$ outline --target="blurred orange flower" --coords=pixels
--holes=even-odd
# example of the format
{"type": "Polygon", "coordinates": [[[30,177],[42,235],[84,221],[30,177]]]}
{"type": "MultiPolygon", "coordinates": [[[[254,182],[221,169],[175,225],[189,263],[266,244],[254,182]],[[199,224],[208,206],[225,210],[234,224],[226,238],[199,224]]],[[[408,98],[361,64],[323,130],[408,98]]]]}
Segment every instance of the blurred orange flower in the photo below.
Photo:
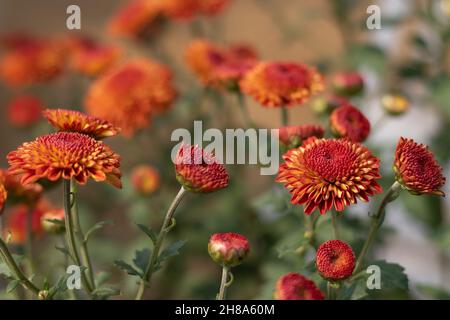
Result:
{"type": "Polygon", "coordinates": [[[15,40],[13,39],[8,39],[6,44],[7,50],[6,54],[0,61],[0,75],[7,84],[14,86],[28,85],[38,82],[48,81],[53,79],[62,72],[65,65],[66,55],[64,45],[60,42],[54,40],[31,38],[32,37],[21,36],[15,40]]]}
{"type": "Polygon", "coordinates": [[[263,106],[268,107],[282,107],[298,105],[307,101],[310,96],[323,90],[324,87],[323,78],[315,69],[302,64],[287,62],[259,62],[256,66],[246,73],[240,83],[241,91],[252,97],[263,106]]]}
{"type": "Polygon", "coordinates": [[[11,201],[17,203],[24,203],[28,205],[34,205],[41,197],[43,191],[43,187],[37,183],[31,183],[26,185],[22,184],[20,180],[20,176],[12,174],[7,170],[0,169],[0,180],[3,180],[3,185],[6,190],[11,201]]]}
{"type": "Polygon", "coordinates": [[[175,19],[191,19],[194,15],[198,13],[199,7],[199,0],[162,0],[163,9],[164,13],[170,18],[175,19]]]}
{"type": "Polygon", "coordinates": [[[213,15],[221,13],[230,3],[232,1],[228,0],[198,0],[199,4],[200,11],[204,14],[207,15],[213,15]]]}
{"type": "Polygon", "coordinates": [[[160,178],[159,174],[157,170],[151,166],[147,165],[141,165],[136,167],[132,170],[131,177],[132,184],[135,190],[140,193],[146,195],[150,194],[154,192],[159,188],[160,182],[160,178]]]}
{"type": "Polygon", "coordinates": [[[82,113],[78,111],[61,109],[45,109],[42,114],[49,122],[53,126],[60,131],[82,133],[90,136],[96,139],[100,139],[117,135],[120,131],[120,129],[115,127],[107,121],[82,113]]]}
{"type": "Polygon", "coordinates": [[[23,95],[14,98],[8,105],[8,119],[10,123],[18,127],[27,127],[32,125],[38,122],[41,117],[41,113],[43,109],[43,105],[42,101],[38,98],[34,96],[28,95],[23,95]]]}
{"type": "Polygon", "coordinates": [[[96,76],[101,73],[102,73],[112,66],[120,58],[121,52],[119,47],[112,45],[104,45],[96,42],[89,38],[73,37],[69,41],[71,67],[76,71],[91,77],[96,76]]]}
{"type": "Polygon", "coordinates": [[[92,85],[89,90],[85,100],[86,109],[88,113],[100,118],[104,119],[121,128],[124,135],[131,136],[138,130],[148,126],[153,115],[158,114],[168,109],[176,97],[176,91],[172,82],[172,72],[165,66],[153,61],[145,59],[134,59],[108,72],[96,80],[92,85]]]}
{"type": "Polygon", "coordinates": [[[62,178],[67,180],[72,178],[80,184],[85,184],[90,177],[96,181],[106,181],[116,187],[121,188],[120,175],[120,157],[102,142],[80,133],[63,132],[60,132],[39,137],[34,141],[25,143],[16,150],[9,153],[7,157],[10,166],[9,171],[12,174],[21,175],[21,183],[26,184],[34,182],[41,178],[45,178],[51,181],[56,181],[62,178]]]}
{"type": "Polygon", "coordinates": [[[300,125],[298,126],[286,126],[279,129],[279,139],[282,145],[289,149],[296,148],[300,146],[305,140],[311,137],[322,138],[324,135],[325,131],[323,127],[319,125],[300,125]]]}
{"type": "Polygon", "coordinates": [[[257,63],[257,53],[251,48],[244,45],[235,45],[225,49],[217,46],[204,39],[199,39],[192,42],[185,51],[185,58],[188,65],[200,80],[203,84],[212,86],[217,88],[238,89],[238,83],[245,73],[257,63]]]}
{"type": "Polygon", "coordinates": [[[279,278],[276,284],[276,289],[273,297],[277,300],[324,300],[324,296],[323,294],[313,281],[309,279],[298,273],[291,272],[291,273],[286,274],[279,278]]]}

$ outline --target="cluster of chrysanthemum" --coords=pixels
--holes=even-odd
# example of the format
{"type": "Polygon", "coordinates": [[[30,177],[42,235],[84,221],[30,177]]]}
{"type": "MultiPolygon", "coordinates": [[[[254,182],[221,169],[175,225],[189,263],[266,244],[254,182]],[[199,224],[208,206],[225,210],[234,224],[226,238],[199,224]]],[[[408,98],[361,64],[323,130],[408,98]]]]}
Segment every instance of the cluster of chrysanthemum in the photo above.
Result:
{"type": "Polygon", "coordinates": [[[110,34],[117,36],[135,38],[143,37],[153,35],[164,21],[169,20],[191,20],[200,16],[209,16],[217,14],[223,11],[229,4],[231,0],[166,0],[162,1],[158,0],[131,0],[119,9],[111,18],[108,24],[108,30],[110,34]]]}

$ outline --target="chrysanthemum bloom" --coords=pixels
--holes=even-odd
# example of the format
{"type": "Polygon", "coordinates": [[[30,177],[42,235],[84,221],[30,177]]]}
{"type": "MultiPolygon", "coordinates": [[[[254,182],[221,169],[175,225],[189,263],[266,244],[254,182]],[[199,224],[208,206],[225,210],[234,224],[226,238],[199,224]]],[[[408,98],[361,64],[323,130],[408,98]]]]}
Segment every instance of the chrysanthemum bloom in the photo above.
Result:
{"type": "Polygon", "coordinates": [[[336,281],[343,280],[351,276],[355,267],[355,255],[351,247],[343,241],[337,240],[329,240],[320,245],[317,251],[316,260],[316,265],[319,272],[323,278],[332,281],[336,281]]]}
{"type": "Polygon", "coordinates": [[[199,8],[202,13],[209,16],[211,15],[215,15],[220,13],[228,6],[231,1],[229,0],[197,0],[199,4],[199,8]]]}
{"type": "Polygon", "coordinates": [[[389,94],[382,97],[381,103],[384,110],[391,115],[400,115],[408,111],[410,106],[408,101],[404,96],[396,94],[389,94]]]}
{"type": "Polygon", "coordinates": [[[145,59],[135,59],[109,71],[96,80],[90,88],[85,101],[86,110],[92,115],[108,121],[122,129],[122,133],[127,136],[131,136],[138,130],[148,126],[153,115],[158,114],[168,109],[176,97],[176,91],[172,82],[172,74],[168,68],[158,63],[145,59]]]}
{"type": "Polygon", "coordinates": [[[55,128],[60,131],[82,133],[90,136],[96,139],[101,139],[114,136],[118,134],[120,130],[107,121],[82,113],[78,111],[61,109],[45,109],[42,114],[49,122],[55,128]]]}
{"type": "Polygon", "coordinates": [[[215,191],[224,188],[228,186],[229,176],[224,166],[218,163],[214,156],[209,154],[195,144],[195,146],[183,145],[179,148],[175,162],[176,178],[184,188],[192,192],[206,193],[215,191]]]}
{"type": "Polygon", "coordinates": [[[278,279],[274,296],[275,300],[324,300],[324,296],[322,292],[318,289],[314,282],[300,274],[292,272],[282,276],[278,279]]]}
{"type": "Polygon", "coordinates": [[[60,74],[64,67],[66,54],[65,53],[64,46],[60,43],[55,41],[29,38],[24,38],[12,44],[7,51],[5,56],[0,60],[0,74],[6,83],[12,86],[28,85],[38,82],[48,81],[60,74]]]}
{"type": "Polygon", "coordinates": [[[194,17],[199,12],[200,8],[199,0],[163,0],[162,3],[162,9],[164,14],[170,18],[178,20],[188,20],[194,17]]]}
{"type": "Polygon", "coordinates": [[[112,66],[120,57],[121,51],[117,46],[111,45],[105,45],[97,43],[91,39],[87,38],[74,37],[69,40],[71,65],[72,69],[88,76],[93,77],[102,73],[112,66]]]}
{"type": "Polygon", "coordinates": [[[146,195],[152,194],[154,192],[159,188],[160,184],[160,178],[159,174],[157,170],[151,166],[147,165],[141,165],[136,167],[132,170],[131,177],[132,184],[135,190],[140,193],[146,195]]]}
{"type": "Polygon", "coordinates": [[[30,95],[24,95],[14,98],[8,105],[8,119],[10,123],[18,127],[27,127],[31,126],[39,121],[43,109],[43,105],[42,101],[38,98],[30,95]]]}
{"type": "Polygon", "coordinates": [[[192,42],[185,51],[185,58],[188,65],[200,80],[203,84],[214,87],[219,88],[236,89],[239,81],[247,71],[255,65],[257,61],[257,55],[253,49],[247,46],[241,45],[235,45],[225,49],[217,46],[206,40],[199,39],[192,42]]]}
{"type": "Polygon", "coordinates": [[[295,204],[303,204],[305,214],[311,214],[317,207],[322,215],[333,207],[338,211],[343,211],[344,207],[357,202],[358,198],[364,201],[368,201],[369,197],[381,192],[381,188],[377,181],[380,177],[379,170],[379,159],[373,155],[368,149],[361,144],[342,139],[317,139],[311,138],[299,148],[290,150],[282,156],[285,161],[280,167],[276,181],[283,183],[292,195],[291,202],[295,204]]]}
{"type": "Polygon", "coordinates": [[[153,0],[133,0],[124,7],[119,10],[110,20],[108,26],[108,32],[114,36],[134,38],[145,36],[153,32],[162,14],[162,8],[161,4],[165,1],[153,0]]]}
{"type": "Polygon", "coordinates": [[[371,126],[369,121],[360,110],[350,105],[346,105],[336,109],[331,113],[330,120],[330,126],[333,133],[336,137],[340,137],[347,138],[355,142],[363,142],[367,137],[369,135],[371,126]]]}
{"type": "Polygon", "coordinates": [[[411,193],[416,195],[425,194],[432,194],[442,196],[446,195],[441,189],[444,185],[446,180],[442,173],[442,168],[435,159],[433,153],[428,150],[427,146],[417,143],[411,139],[408,139],[401,137],[398,143],[395,156],[395,160],[393,168],[398,182],[411,193]]]}
{"type": "Polygon", "coordinates": [[[279,139],[281,144],[288,149],[297,148],[302,144],[304,140],[311,137],[322,138],[325,131],[323,127],[319,125],[301,125],[297,126],[286,126],[279,129],[279,139]]]}
{"type": "Polygon", "coordinates": [[[8,194],[8,199],[13,203],[23,203],[29,206],[34,206],[38,201],[41,197],[43,192],[43,188],[40,184],[36,183],[30,183],[26,185],[22,184],[20,180],[20,176],[15,175],[6,170],[0,169],[0,176],[3,182],[3,184],[8,194]]]}
{"type": "Polygon", "coordinates": [[[266,107],[282,107],[298,105],[307,101],[310,96],[323,90],[324,85],[322,76],[314,69],[302,64],[283,62],[260,62],[244,75],[243,79],[240,82],[241,91],[252,97],[262,105],[266,107]]]}
{"type": "Polygon", "coordinates": [[[319,97],[313,100],[312,103],[312,108],[314,112],[318,115],[328,115],[333,111],[338,108],[346,105],[350,105],[350,103],[346,98],[338,96],[332,95],[328,95],[330,96],[323,97],[319,97]]]}
{"type": "Polygon", "coordinates": [[[211,257],[214,261],[222,266],[229,267],[234,267],[242,263],[250,251],[250,247],[247,238],[239,234],[235,233],[217,233],[212,235],[209,241],[208,246],[208,251],[211,257]]]}
{"type": "Polygon", "coordinates": [[[41,217],[41,225],[42,229],[48,233],[53,234],[59,234],[64,232],[65,228],[64,224],[65,214],[64,209],[58,209],[54,210],[50,210],[45,212],[41,217]]]}
{"type": "Polygon", "coordinates": [[[360,73],[356,72],[342,72],[335,74],[332,78],[332,86],[334,90],[337,94],[347,96],[351,96],[359,94],[363,90],[364,86],[364,81],[360,73]]]}
{"type": "Polygon", "coordinates": [[[106,181],[119,188],[121,187],[120,176],[120,157],[102,142],[80,133],[60,132],[39,137],[34,141],[25,143],[15,151],[9,153],[7,157],[10,166],[9,171],[12,174],[21,175],[21,183],[26,184],[31,183],[43,178],[47,179],[51,181],[56,181],[62,178],[67,180],[72,179],[83,185],[91,178],[97,181],[106,181]]]}

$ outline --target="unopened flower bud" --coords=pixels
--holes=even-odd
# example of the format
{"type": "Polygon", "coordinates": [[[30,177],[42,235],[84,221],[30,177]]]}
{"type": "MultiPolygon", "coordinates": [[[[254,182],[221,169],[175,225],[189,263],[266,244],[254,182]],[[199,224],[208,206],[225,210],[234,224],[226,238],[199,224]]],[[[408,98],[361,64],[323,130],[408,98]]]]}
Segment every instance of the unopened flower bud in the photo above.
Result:
{"type": "Polygon", "coordinates": [[[335,92],[340,95],[349,96],[353,96],[361,93],[364,87],[364,82],[362,76],[357,72],[342,72],[334,75],[332,79],[332,86],[335,92]]]}
{"type": "Polygon", "coordinates": [[[64,210],[62,209],[58,209],[56,210],[52,210],[47,212],[42,215],[41,220],[41,225],[44,230],[49,233],[54,234],[59,234],[64,232],[65,231],[64,222],[64,210]]]}
{"type": "Polygon", "coordinates": [[[339,107],[350,104],[350,102],[345,98],[333,95],[325,97],[319,97],[313,100],[312,104],[312,108],[314,112],[318,115],[328,115],[334,110],[339,107]]]}
{"type": "Polygon", "coordinates": [[[243,236],[239,234],[233,233],[218,233],[211,236],[208,246],[208,251],[212,259],[217,263],[223,266],[228,267],[233,267],[239,265],[245,258],[249,252],[249,244],[247,239],[243,236]]]}
{"type": "Polygon", "coordinates": [[[408,111],[410,106],[408,101],[404,96],[396,94],[390,94],[382,97],[381,102],[382,106],[385,111],[391,115],[400,115],[408,111]]]}
{"type": "Polygon", "coordinates": [[[39,291],[38,295],[38,299],[41,300],[47,300],[49,295],[49,291],[47,290],[42,290],[40,291],[39,291]]]}

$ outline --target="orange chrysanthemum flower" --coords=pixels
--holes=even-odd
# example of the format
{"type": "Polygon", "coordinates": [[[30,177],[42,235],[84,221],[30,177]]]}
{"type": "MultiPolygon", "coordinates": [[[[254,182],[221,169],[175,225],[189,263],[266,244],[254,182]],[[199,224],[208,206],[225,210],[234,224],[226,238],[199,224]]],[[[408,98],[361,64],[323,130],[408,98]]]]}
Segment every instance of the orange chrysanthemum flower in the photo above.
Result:
{"type": "Polygon", "coordinates": [[[318,289],[314,282],[300,274],[292,272],[285,275],[279,278],[276,285],[276,289],[273,297],[277,300],[324,300],[324,296],[322,292],[318,289]]]}
{"type": "Polygon", "coordinates": [[[32,125],[39,121],[43,109],[43,105],[42,101],[38,98],[33,96],[27,95],[15,97],[8,105],[8,119],[10,123],[18,127],[27,127],[32,125]]]}
{"type": "Polygon", "coordinates": [[[395,160],[393,168],[398,182],[411,193],[416,195],[425,194],[432,194],[442,196],[446,195],[441,189],[444,185],[446,180],[442,173],[442,168],[435,159],[433,153],[428,150],[427,146],[417,143],[411,139],[408,139],[401,137],[398,143],[395,156],[395,160]]]}
{"type": "Polygon", "coordinates": [[[140,165],[133,169],[131,174],[131,178],[132,184],[135,190],[140,193],[146,195],[151,194],[159,188],[160,184],[160,176],[157,170],[151,166],[147,165],[140,165]]]}
{"type": "Polygon", "coordinates": [[[96,76],[110,68],[119,58],[121,54],[121,50],[117,46],[111,45],[103,45],[95,42],[88,38],[74,37],[70,39],[69,44],[71,55],[71,68],[76,71],[91,77],[96,76]]]}
{"type": "Polygon", "coordinates": [[[199,3],[199,8],[202,13],[209,16],[211,15],[215,15],[220,13],[229,5],[230,1],[231,0],[197,0],[199,3]]]}
{"type": "Polygon", "coordinates": [[[257,55],[253,49],[249,47],[241,45],[230,46],[227,50],[214,45],[206,40],[200,39],[192,42],[187,49],[185,53],[185,58],[188,65],[196,75],[204,84],[219,88],[224,88],[233,89],[237,88],[239,81],[247,71],[253,67],[257,61],[257,55]]]}
{"type": "Polygon", "coordinates": [[[317,250],[316,263],[317,268],[322,277],[328,280],[335,281],[343,280],[351,276],[355,267],[355,255],[351,247],[343,241],[337,240],[330,240],[321,244],[317,250]]]}
{"type": "Polygon", "coordinates": [[[214,156],[212,156],[196,145],[194,146],[182,145],[178,151],[175,161],[175,169],[177,179],[184,188],[193,192],[206,193],[215,191],[224,188],[228,186],[229,176],[224,166],[218,163],[214,156]]]}
{"type": "Polygon", "coordinates": [[[25,143],[15,151],[9,153],[7,157],[10,166],[9,171],[12,174],[16,174],[21,175],[21,183],[26,184],[34,182],[41,178],[45,178],[51,181],[56,181],[62,178],[67,180],[71,178],[81,184],[85,184],[89,178],[99,181],[107,181],[116,187],[121,188],[120,175],[120,157],[102,142],[80,133],[62,132],[52,134],[40,137],[33,141],[25,143]]]}
{"type": "Polygon", "coordinates": [[[3,185],[7,192],[10,200],[15,203],[24,203],[28,205],[32,206],[40,199],[43,192],[43,188],[40,184],[36,183],[31,183],[26,185],[22,184],[20,180],[20,176],[15,175],[6,170],[0,169],[0,178],[3,182],[3,185]]]}
{"type": "Polygon", "coordinates": [[[318,207],[322,215],[333,207],[338,211],[343,211],[344,207],[357,202],[358,198],[364,201],[368,201],[369,197],[381,192],[381,188],[376,180],[380,178],[379,169],[379,159],[373,155],[367,148],[360,144],[341,139],[317,139],[311,138],[298,149],[292,149],[282,156],[285,161],[280,167],[276,181],[283,183],[292,195],[291,202],[295,204],[303,204],[305,214],[310,214],[318,207]]]}
{"type": "Polygon", "coordinates": [[[194,15],[198,13],[200,8],[199,4],[199,0],[165,0],[162,2],[162,6],[164,14],[170,18],[174,19],[185,20],[190,19],[194,17],[194,15]]]}
{"type": "Polygon", "coordinates": [[[286,147],[287,149],[291,149],[299,147],[306,139],[311,137],[322,138],[324,135],[325,131],[323,127],[319,125],[301,125],[297,126],[286,126],[279,129],[279,139],[282,145],[286,147]]]}
{"type": "Polygon", "coordinates": [[[340,137],[347,138],[355,142],[363,142],[367,137],[369,135],[371,126],[369,121],[360,110],[350,105],[345,105],[336,109],[331,113],[330,120],[330,126],[333,133],[336,137],[340,137]]]}
{"type": "Polygon", "coordinates": [[[176,91],[172,82],[172,74],[168,68],[158,63],[144,59],[136,59],[128,62],[119,67],[108,72],[96,80],[91,87],[87,95],[85,102],[86,109],[88,113],[100,118],[104,119],[121,128],[124,135],[131,136],[138,130],[144,128],[149,125],[152,116],[160,113],[168,109],[176,97],[176,91]]]}
{"type": "Polygon", "coordinates": [[[100,139],[117,135],[120,131],[120,130],[107,121],[91,116],[85,114],[78,111],[61,109],[45,109],[42,114],[49,122],[53,126],[60,131],[69,132],[76,132],[88,135],[96,139],[100,139]]]}
{"type": "Polygon", "coordinates": [[[51,80],[61,73],[64,67],[66,54],[63,45],[57,41],[37,39],[23,36],[15,41],[11,41],[7,44],[8,48],[6,55],[0,60],[0,74],[6,83],[12,86],[28,85],[33,83],[47,81],[51,80]]]}
{"type": "Polygon", "coordinates": [[[135,38],[145,36],[153,32],[158,21],[162,13],[162,5],[163,1],[155,0],[135,0],[130,2],[116,13],[110,20],[108,26],[108,32],[114,36],[135,38]]]}
{"type": "Polygon", "coordinates": [[[255,67],[248,71],[240,82],[240,87],[243,92],[252,97],[262,105],[266,107],[279,107],[292,106],[304,103],[308,100],[310,96],[323,90],[324,85],[322,76],[314,69],[302,64],[283,62],[260,62],[255,67]]]}

